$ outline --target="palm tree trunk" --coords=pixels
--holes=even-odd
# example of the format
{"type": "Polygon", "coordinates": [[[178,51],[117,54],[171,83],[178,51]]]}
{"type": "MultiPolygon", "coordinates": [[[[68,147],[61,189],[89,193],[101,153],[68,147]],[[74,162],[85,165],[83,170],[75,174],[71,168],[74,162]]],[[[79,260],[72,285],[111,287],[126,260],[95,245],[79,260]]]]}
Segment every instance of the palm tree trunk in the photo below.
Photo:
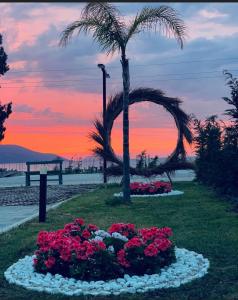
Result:
{"type": "Polygon", "coordinates": [[[123,88],[123,197],[125,202],[129,203],[131,202],[130,193],[130,165],[129,144],[129,114],[128,116],[129,110],[129,95],[130,83],[129,66],[129,62],[125,54],[125,49],[122,49],[122,57],[121,62],[122,66],[123,88]]]}

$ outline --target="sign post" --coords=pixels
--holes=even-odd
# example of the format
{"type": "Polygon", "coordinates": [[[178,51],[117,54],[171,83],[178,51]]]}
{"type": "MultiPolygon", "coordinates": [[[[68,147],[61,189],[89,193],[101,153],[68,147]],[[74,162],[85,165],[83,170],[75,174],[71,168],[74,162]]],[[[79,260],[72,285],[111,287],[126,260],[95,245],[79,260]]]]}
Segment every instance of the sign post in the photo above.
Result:
{"type": "Polygon", "coordinates": [[[46,218],[46,207],[47,189],[47,170],[46,168],[42,168],[40,171],[40,183],[39,200],[39,222],[45,222],[46,218]]]}

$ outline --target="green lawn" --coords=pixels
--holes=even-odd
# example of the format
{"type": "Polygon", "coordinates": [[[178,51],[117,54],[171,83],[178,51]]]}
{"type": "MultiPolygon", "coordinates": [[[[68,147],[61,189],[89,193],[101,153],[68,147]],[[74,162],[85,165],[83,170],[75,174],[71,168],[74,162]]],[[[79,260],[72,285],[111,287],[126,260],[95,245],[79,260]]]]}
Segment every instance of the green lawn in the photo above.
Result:
{"type": "Polygon", "coordinates": [[[36,300],[69,299],[104,299],[104,297],[69,297],[58,295],[51,295],[44,293],[33,292],[17,286],[8,284],[3,277],[3,272],[12,264],[22,257],[33,252],[38,231],[43,229],[52,230],[62,228],[65,223],[70,222],[77,217],[82,217],[88,222],[96,224],[103,229],[107,229],[112,222],[134,222],[138,227],[161,226],[170,226],[174,232],[174,240],[177,246],[186,248],[201,253],[210,260],[210,266],[209,273],[204,277],[174,289],[158,290],[152,293],[131,295],[127,294],[115,297],[107,297],[106,299],[127,299],[132,300],[138,299],[195,300],[199,299],[203,300],[238,299],[238,214],[232,211],[230,204],[218,198],[205,187],[192,183],[175,183],[175,189],[184,190],[185,194],[181,196],[173,196],[166,198],[138,198],[133,200],[133,206],[116,206],[112,207],[105,204],[105,199],[109,199],[114,192],[119,191],[119,187],[113,186],[83,195],[68,202],[48,214],[47,224],[38,224],[36,219],[10,232],[0,235],[0,300],[23,300],[27,299],[36,300]]]}

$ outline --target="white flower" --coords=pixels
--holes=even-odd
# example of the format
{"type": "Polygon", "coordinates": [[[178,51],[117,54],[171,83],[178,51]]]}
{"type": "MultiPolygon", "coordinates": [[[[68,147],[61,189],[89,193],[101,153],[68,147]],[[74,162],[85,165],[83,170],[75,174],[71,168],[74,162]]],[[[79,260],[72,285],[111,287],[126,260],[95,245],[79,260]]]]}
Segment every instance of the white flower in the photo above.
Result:
{"type": "Polygon", "coordinates": [[[108,251],[114,253],[115,251],[113,246],[111,244],[108,248],[108,251]]]}
{"type": "Polygon", "coordinates": [[[96,232],[95,230],[95,235],[98,236],[103,237],[101,238],[110,237],[112,236],[107,232],[103,230],[97,230],[96,232]]]}
{"type": "Polygon", "coordinates": [[[119,239],[126,242],[129,240],[124,236],[117,232],[113,232],[115,233],[112,233],[112,237],[117,238],[115,239],[119,239]]]}
{"type": "Polygon", "coordinates": [[[89,240],[92,241],[103,241],[103,237],[99,236],[95,236],[95,238],[89,240]]]}

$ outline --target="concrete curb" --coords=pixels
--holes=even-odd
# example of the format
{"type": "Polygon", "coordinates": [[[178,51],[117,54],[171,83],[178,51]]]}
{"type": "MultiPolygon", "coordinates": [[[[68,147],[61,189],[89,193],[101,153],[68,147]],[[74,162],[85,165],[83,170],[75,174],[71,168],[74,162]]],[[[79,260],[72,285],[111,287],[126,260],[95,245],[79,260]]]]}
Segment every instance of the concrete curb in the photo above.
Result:
{"type": "MultiPolygon", "coordinates": [[[[6,227],[5,228],[0,230],[0,234],[4,233],[11,230],[12,229],[16,228],[25,223],[39,216],[39,213],[36,213],[26,218],[11,225],[6,227]]],[[[82,193],[73,196],[67,199],[52,205],[51,207],[46,208],[46,210],[47,212],[51,210],[51,209],[55,209],[65,203],[68,202],[73,199],[79,197],[77,196],[82,196],[82,193]]],[[[96,190],[97,188],[94,189],[87,192],[88,193],[89,193],[96,190]]]]}

